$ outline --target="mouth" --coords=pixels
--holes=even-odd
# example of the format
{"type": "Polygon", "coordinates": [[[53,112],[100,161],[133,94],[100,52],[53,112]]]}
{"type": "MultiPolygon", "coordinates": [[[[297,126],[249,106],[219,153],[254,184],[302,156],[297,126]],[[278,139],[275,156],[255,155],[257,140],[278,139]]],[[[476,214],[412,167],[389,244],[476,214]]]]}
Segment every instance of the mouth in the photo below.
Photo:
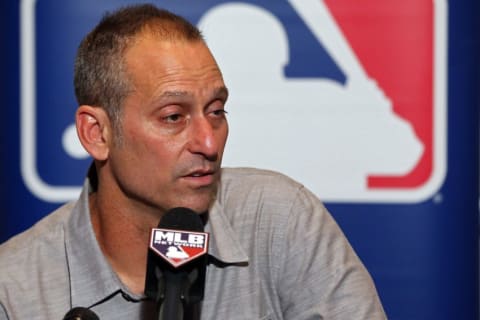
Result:
{"type": "Polygon", "coordinates": [[[191,171],[185,175],[182,176],[183,179],[189,183],[195,185],[193,186],[201,187],[205,187],[213,184],[216,180],[216,172],[218,171],[211,169],[199,169],[191,171]]]}
{"type": "Polygon", "coordinates": [[[208,168],[204,169],[200,169],[192,170],[184,176],[189,177],[200,177],[210,175],[214,175],[216,171],[213,169],[208,168]]]}

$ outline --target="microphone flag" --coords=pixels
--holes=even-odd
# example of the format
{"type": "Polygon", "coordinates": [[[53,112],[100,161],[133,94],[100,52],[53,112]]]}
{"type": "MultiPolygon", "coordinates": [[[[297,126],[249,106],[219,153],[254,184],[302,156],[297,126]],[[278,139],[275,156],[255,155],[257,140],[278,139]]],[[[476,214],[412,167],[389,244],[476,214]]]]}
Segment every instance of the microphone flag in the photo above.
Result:
{"type": "Polygon", "coordinates": [[[175,268],[177,268],[207,253],[208,249],[208,240],[209,234],[205,232],[196,232],[184,230],[180,230],[157,228],[151,230],[151,236],[149,246],[151,250],[175,268]]]}

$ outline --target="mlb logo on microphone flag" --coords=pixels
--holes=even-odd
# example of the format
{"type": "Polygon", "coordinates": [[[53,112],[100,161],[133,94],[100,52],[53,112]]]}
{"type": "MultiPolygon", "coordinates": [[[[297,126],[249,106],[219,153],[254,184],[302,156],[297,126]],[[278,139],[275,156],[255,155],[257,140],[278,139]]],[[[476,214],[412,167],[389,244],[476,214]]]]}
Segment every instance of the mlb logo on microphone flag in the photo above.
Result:
{"type": "Polygon", "coordinates": [[[208,238],[209,234],[204,232],[196,232],[177,230],[156,228],[151,231],[150,249],[152,250],[170,264],[176,268],[189,262],[207,253],[208,249],[208,238]]]}

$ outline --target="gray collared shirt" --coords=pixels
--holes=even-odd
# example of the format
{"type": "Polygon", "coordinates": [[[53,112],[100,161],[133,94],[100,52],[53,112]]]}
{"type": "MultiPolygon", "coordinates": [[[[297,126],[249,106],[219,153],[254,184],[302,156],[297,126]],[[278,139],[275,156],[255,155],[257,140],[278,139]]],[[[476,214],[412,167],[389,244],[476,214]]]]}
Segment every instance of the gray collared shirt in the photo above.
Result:
{"type": "MultiPolygon", "coordinates": [[[[217,199],[211,208],[206,228],[210,235],[209,255],[214,258],[207,268],[205,296],[202,306],[202,319],[386,319],[371,278],[330,215],[318,199],[301,185],[280,174],[252,169],[224,169],[217,199]]],[[[132,294],[121,282],[101,252],[92,229],[87,199],[91,188],[88,178],[78,201],[64,205],[31,228],[0,246],[0,319],[62,319],[67,311],[76,306],[90,307],[102,319],[156,319],[155,305],[144,297],[132,294]]]]}

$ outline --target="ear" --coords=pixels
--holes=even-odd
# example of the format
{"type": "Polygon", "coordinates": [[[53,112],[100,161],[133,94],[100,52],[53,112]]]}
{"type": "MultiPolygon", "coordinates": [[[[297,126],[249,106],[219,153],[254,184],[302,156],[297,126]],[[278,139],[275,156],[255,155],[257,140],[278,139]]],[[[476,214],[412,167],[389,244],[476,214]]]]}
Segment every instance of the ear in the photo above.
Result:
{"type": "Polygon", "coordinates": [[[82,105],[77,109],[76,116],[76,124],[77,132],[80,142],[89,154],[96,160],[102,161],[107,159],[109,154],[110,138],[111,127],[109,118],[103,108],[86,105],[82,105]]]}

